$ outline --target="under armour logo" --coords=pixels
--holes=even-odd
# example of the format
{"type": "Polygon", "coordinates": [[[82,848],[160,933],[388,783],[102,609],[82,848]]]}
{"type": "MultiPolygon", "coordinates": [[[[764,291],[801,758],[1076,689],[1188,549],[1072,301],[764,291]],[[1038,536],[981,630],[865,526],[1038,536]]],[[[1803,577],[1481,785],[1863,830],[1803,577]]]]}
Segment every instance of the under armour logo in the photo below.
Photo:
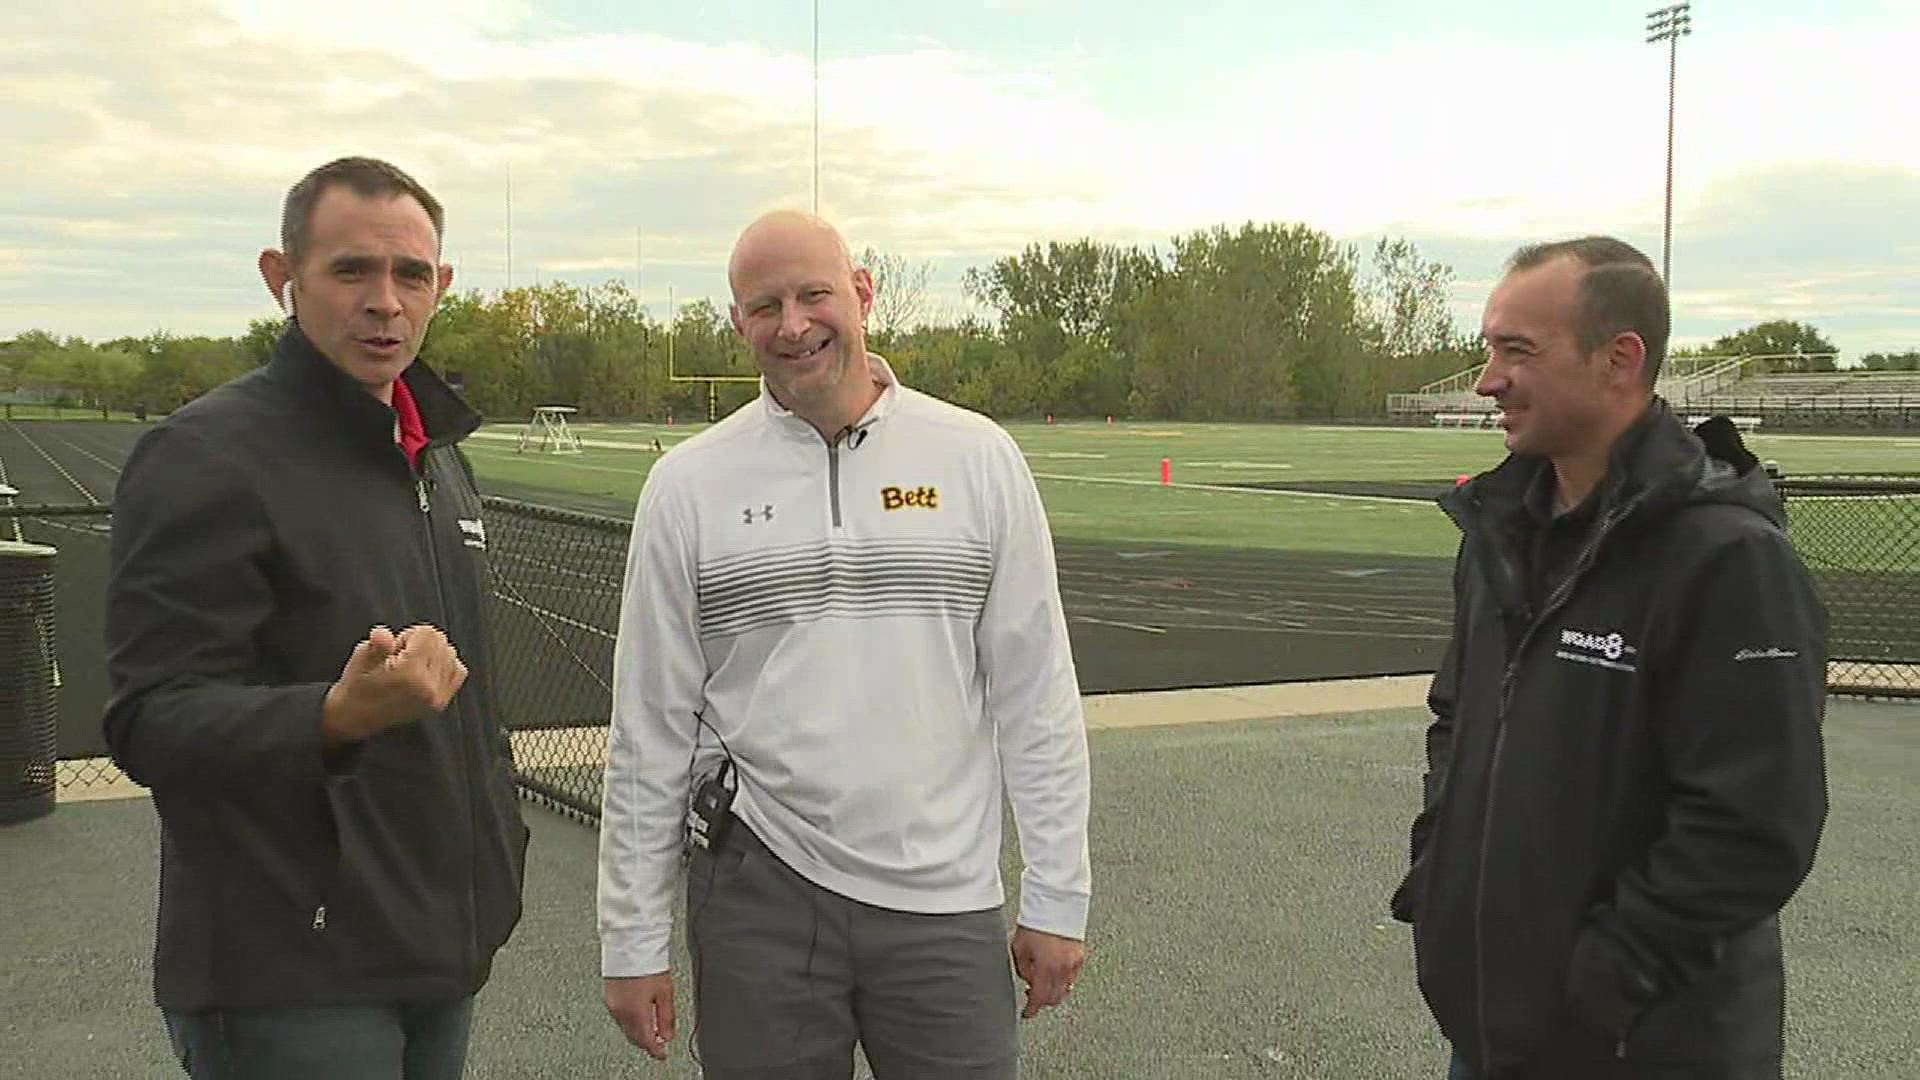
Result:
{"type": "MultiPolygon", "coordinates": [[[[764,522],[772,519],[774,512],[774,507],[770,504],[766,504],[759,512],[760,520],[764,522]]],[[[756,511],[750,508],[743,508],[742,515],[743,524],[750,525],[754,523],[756,511]]]]}

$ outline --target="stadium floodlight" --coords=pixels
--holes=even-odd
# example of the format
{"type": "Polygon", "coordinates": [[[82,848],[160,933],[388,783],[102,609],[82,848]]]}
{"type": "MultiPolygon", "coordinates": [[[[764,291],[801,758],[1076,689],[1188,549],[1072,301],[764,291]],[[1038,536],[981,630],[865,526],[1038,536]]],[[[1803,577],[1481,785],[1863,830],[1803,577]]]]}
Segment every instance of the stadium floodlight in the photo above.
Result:
{"type": "Polygon", "coordinates": [[[1648,13],[1646,28],[1648,44],[1663,41],[1669,43],[1669,105],[1667,121],[1667,144],[1663,241],[1662,277],[1671,296],[1672,286],[1670,268],[1671,261],[1675,96],[1677,78],[1677,44],[1680,37],[1691,34],[1690,2],[1684,2],[1648,13]]]}

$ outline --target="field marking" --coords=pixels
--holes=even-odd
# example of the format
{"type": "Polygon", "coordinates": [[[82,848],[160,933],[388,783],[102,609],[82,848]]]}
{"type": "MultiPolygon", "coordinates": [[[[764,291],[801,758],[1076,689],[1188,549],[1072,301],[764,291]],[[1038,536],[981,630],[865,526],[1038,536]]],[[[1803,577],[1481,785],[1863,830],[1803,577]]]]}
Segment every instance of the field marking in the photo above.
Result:
{"type": "Polygon", "coordinates": [[[19,428],[18,424],[10,421],[9,425],[26,444],[37,452],[64,478],[81,493],[90,505],[98,507],[102,503],[58,461],[34,440],[19,428]]]}
{"type": "Polygon", "coordinates": [[[1194,468],[1231,468],[1287,470],[1296,467],[1291,463],[1281,463],[1235,460],[1224,460],[1222,461],[1190,461],[1174,462],[1178,465],[1194,468]]]}
{"type": "Polygon", "coordinates": [[[122,467],[61,436],[54,435],[50,436],[70,448],[109,470],[116,476],[121,475],[122,467]]]}
{"type": "MultiPolygon", "coordinates": [[[[1256,495],[1377,504],[1396,504],[1408,506],[1431,506],[1432,499],[1413,497],[1251,488],[1177,481],[1164,485],[1157,480],[1034,472],[1034,478],[1054,481],[1131,486],[1162,487],[1245,495],[1256,495]]],[[[593,464],[565,459],[530,459],[516,452],[476,447],[472,449],[479,456],[501,460],[537,460],[548,466],[644,477],[648,471],[593,464]]]]}
{"type": "Polygon", "coordinates": [[[1133,630],[1150,634],[1163,635],[1168,631],[1164,628],[1137,624],[1082,615],[1076,615],[1074,621],[1103,625],[1133,630]]]}
{"type": "Polygon", "coordinates": [[[1844,435],[1830,435],[1783,433],[1771,433],[1761,430],[1752,433],[1748,438],[1753,441],[1790,441],[1852,443],[1885,441],[1897,446],[1920,445],[1920,438],[1866,434],[1844,435]]]}
{"type": "Polygon", "coordinates": [[[1396,496],[1355,494],[1238,487],[1227,485],[1178,482],[1163,484],[1157,480],[1110,477],[1097,477],[1035,472],[1035,479],[1072,482],[1131,486],[1162,487],[1246,495],[1257,495],[1371,503],[1391,503],[1427,506],[1432,504],[1433,499],[1396,496]]]}
{"type": "MultiPolygon", "coordinates": [[[[554,456],[543,456],[532,458],[514,451],[496,449],[492,447],[470,447],[468,453],[478,457],[509,461],[532,461],[544,466],[558,467],[644,477],[651,471],[592,464],[554,456]]],[[[564,491],[556,491],[555,494],[571,494],[564,491]]]]}
{"type": "MultiPolygon", "coordinates": [[[[15,515],[8,517],[15,542],[24,542],[19,516],[15,515]]],[[[0,486],[8,486],[9,484],[3,458],[0,461],[0,486]]],[[[5,504],[10,507],[16,505],[14,497],[5,496],[5,504]]]]}

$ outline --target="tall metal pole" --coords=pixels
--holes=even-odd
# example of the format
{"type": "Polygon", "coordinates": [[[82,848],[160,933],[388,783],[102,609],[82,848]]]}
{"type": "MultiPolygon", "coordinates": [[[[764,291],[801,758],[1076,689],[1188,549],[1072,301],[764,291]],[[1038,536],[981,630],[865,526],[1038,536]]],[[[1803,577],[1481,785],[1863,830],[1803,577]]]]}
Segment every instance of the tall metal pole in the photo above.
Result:
{"type": "Polygon", "coordinates": [[[1669,89],[1663,229],[1663,248],[1662,277],[1671,294],[1671,259],[1675,107],[1677,84],[1677,45],[1679,37],[1691,34],[1690,0],[1647,13],[1647,42],[1652,43],[1663,41],[1669,43],[1669,89]]]}
{"type": "Polygon", "coordinates": [[[1677,35],[1668,39],[1670,50],[1669,105],[1667,131],[1664,213],[1662,279],[1671,290],[1671,257],[1675,104],[1677,84],[1677,35]]]}
{"type": "Polygon", "coordinates": [[[819,177],[820,91],[819,68],[819,0],[813,0],[813,115],[812,210],[817,215],[819,211],[819,196],[820,182],[819,177]]]}
{"type": "Polygon", "coordinates": [[[509,161],[506,170],[506,286],[510,292],[512,286],[512,209],[511,166],[509,161]]]}

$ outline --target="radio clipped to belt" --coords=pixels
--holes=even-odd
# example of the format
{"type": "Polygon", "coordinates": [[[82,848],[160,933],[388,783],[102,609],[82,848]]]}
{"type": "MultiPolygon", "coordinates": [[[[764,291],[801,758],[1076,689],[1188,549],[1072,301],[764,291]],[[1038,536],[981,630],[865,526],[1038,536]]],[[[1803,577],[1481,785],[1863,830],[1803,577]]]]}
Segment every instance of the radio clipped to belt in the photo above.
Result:
{"type": "Polygon", "coordinates": [[[686,818],[688,854],[695,845],[711,854],[721,849],[733,820],[731,807],[737,788],[733,762],[730,758],[722,761],[718,768],[701,783],[693,793],[686,818]]]}
{"type": "Polygon", "coordinates": [[[738,789],[737,768],[730,750],[723,739],[701,713],[695,713],[696,722],[713,733],[725,756],[716,769],[695,786],[685,819],[686,833],[683,854],[690,856],[696,846],[710,855],[722,849],[733,821],[731,807],[738,789]]]}

